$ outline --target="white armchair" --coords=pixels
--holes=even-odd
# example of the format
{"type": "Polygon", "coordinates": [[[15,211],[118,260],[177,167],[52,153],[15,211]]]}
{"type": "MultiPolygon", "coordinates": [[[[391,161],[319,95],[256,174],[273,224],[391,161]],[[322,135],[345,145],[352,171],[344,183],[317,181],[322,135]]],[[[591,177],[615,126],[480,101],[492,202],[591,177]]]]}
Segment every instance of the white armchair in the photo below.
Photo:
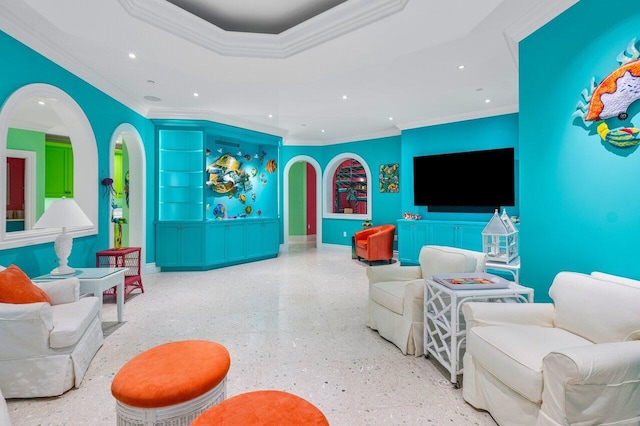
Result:
{"type": "Polygon", "coordinates": [[[369,294],[366,326],[377,331],[384,338],[395,344],[404,354],[419,356],[423,355],[424,349],[423,339],[424,321],[423,314],[425,278],[431,278],[434,273],[484,272],[487,255],[485,253],[451,247],[430,245],[422,247],[419,257],[420,266],[404,266],[388,265],[368,267],[366,272],[369,280],[369,294]]]}
{"type": "Polygon", "coordinates": [[[35,284],[45,291],[51,300],[51,304],[43,302],[20,304],[0,303],[0,388],[5,398],[25,398],[58,396],[74,386],[79,386],[92,359],[103,343],[103,336],[100,317],[101,301],[96,297],[87,297],[79,298],[79,282],[77,278],[66,279],[35,284]]]}
{"type": "Polygon", "coordinates": [[[499,425],[599,425],[603,424],[630,425],[640,424],[640,298],[640,281],[599,273],[588,275],[562,271],[555,278],[549,292],[554,303],[519,304],[470,302],[462,306],[467,326],[467,345],[464,357],[463,398],[476,408],[488,410],[499,425]]]}

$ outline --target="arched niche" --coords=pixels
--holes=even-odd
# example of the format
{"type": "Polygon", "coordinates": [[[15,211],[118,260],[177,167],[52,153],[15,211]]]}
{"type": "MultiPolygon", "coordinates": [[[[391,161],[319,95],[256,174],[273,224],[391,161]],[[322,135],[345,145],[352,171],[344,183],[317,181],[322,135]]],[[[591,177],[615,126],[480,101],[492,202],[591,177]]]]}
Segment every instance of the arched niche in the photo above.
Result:
{"type": "Polygon", "coordinates": [[[364,159],[355,153],[341,153],[329,161],[325,170],[323,177],[323,218],[362,220],[370,220],[371,216],[371,187],[372,179],[370,169],[368,165],[364,159]],[[337,181],[336,172],[346,163],[354,160],[358,165],[358,169],[362,176],[352,182],[357,182],[359,194],[356,197],[358,203],[364,203],[364,213],[358,213],[355,209],[353,213],[344,213],[344,206],[340,206],[336,200],[340,196],[339,191],[345,190],[349,189],[337,181]]]}
{"type": "MultiPolygon", "coordinates": [[[[24,102],[32,98],[39,98],[46,99],[49,107],[54,111],[67,131],[71,142],[74,158],[79,160],[74,162],[74,199],[92,222],[94,226],[80,229],[68,229],[67,233],[73,237],[77,237],[98,234],[98,168],[96,140],[90,124],[86,116],[78,104],[67,93],[52,85],[37,83],[21,87],[9,96],[0,110],[0,176],[6,176],[7,143],[8,133],[14,115],[24,102]]],[[[61,229],[33,229],[17,232],[6,232],[6,185],[0,185],[0,250],[51,242],[59,235],[61,229]]],[[[36,169],[43,169],[43,165],[36,165],[36,169]]]]}

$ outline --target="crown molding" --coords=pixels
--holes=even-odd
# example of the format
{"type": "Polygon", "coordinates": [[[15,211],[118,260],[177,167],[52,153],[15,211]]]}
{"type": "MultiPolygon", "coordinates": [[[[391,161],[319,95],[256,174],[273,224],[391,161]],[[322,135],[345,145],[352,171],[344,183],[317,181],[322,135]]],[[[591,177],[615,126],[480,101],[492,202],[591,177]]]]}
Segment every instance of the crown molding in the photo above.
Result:
{"type": "Polygon", "coordinates": [[[279,34],[263,34],[226,31],[164,0],[117,0],[129,15],[224,56],[231,56],[265,58],[286,58],[348,33],[399,12],[403,10],[409,0],[350,0],[335,7],[279,34]]]}
{"type": "Polygon", "coordinates": [[[146,118],[151,119],[182,120],[198,120],[215,122],[258,132],[285,138],[290,134],[287,130],[273,126],[266,125],[237,117],[207,110],[188,110],[166,109],[149,109],[146,118]]]}
{"type": "Polygon", "coordinates": [[[418,128],[450,123],[470,120],[490,117],[514,113],[519,111],[517,104],[484,110],[473,111],[465,113],[411,122],[398,124],[398,128],[403,131],[418,128]]]}
{"type": "Polygon", "coordinates": [[[293,136],[287,139],[283,140],[283,146],[322,146],[335,145],[347,143],[358,142],[368,140],[378,139],[402,135],[400,129],[396,127],[391,128],[376,132],[351,136],[344,138],[324,139],[312,140],[297,138],[293,136]]]}

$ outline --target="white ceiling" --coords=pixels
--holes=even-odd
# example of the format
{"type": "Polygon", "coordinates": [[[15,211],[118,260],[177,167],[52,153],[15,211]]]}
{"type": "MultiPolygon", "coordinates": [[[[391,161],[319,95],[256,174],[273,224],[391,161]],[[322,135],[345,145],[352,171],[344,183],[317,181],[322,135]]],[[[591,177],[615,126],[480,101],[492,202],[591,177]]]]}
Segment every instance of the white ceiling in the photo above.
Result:
{"type": "MultiPolygon", "coordinates": [[[[403,129],[514,112],[518,110],[517,42],[579,0],[572,0],[307,0],[171,0],[56,0],[0,0],[0,29],[24,43],[147,118],[205,119],[283,136],[286,144],[322,145],[398,134],[403,129]],[[253,32],[226,31],[174,5],[208,8],[202,15],[231,28],[256,28],[253,32]],[[305,13],[323,11],[320,2],[330,9],[295,26],[305,13]],[[273,35],[273,28],[285,28],[294,26],[273,35]],[[256,22],[270,23],[258,28],[256,22]]],[[[25,115],[15,119],[22,127],[37,126],[33,109],[25,109],[25,115]]],[[[57,126],[56,133],[64,133],[55,122],[44,126],[57,126]]]]}

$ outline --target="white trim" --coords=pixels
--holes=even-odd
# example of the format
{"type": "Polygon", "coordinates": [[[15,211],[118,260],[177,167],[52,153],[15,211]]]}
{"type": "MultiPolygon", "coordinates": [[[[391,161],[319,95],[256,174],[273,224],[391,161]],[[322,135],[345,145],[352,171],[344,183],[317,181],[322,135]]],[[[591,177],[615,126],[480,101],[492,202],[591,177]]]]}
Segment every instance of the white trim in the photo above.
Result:
{"type": "MultiPolygon", "coordinates": [[[[146,232],[147,228],[146,213],[146,191],[147,187],[146,168],[146,160],[144,144],[141,135],[134,126],[128,123],[122,123],[112,132],[109,154],[110,161],[109,168],[109,176],[113,178],[114,170],[114,162],[116,142],[120,136],[124,139],[129,157],[130,186],[128,227],[129,231],[129,246],[134,247],[141,247],[141,254],[143,258],[139,260],[143,264],[146,257],[146,232]]],[[[109,226],[109,245],[113,240],[113,226],[109,226]]]]}
{"type": "Polygon", "coordinates": [[[337,155],[329,161],[325,169],[323,180],[323,218],[349,220],[371,220],[372,204],[372,176],[367,162],[361,157],[354,153],[345,152],[337,155]],[[367,178],[367,205],[366,214],[355,214],[333,213],[333,176],[339,164],[348,159],[355,159],[364,167],[367,178]]]}
{"type": "MultiPolygon", "coordinates": [[[[68,131],[74,153],[74,158],[83,160],[74,162],[74,199],[94,225],[90,227],[66,231],[74,238],[97,234],[99,229],[98,218],[98,174],[97,147],[94,133],[86,116],[78,104],[66,93],[57,87],[46,84],[37,83],[24,86],[10,95],[0,110],[0,176],[6,176],[7,137],[12,115],[25,100],[34,97],[41,97],[51,99],[50,106],[57,114],[68,131]]],[[[6,233],[6,187],[0,184],[0,250],[52,242],[61,232],[57,229],[34,229],[25,231],[6,233]]]]}
{"type": "Polygon", "coordinates": [[[286,164],[283,171],[283,247],[283,251],[288,251],[289,245],[289,200],[288,196],[289,190],[289,172],[292,166],[298,162],[305,162],[311,164],[315,171],[316,175],[316,248],[320,248],[323,244],[322,231],[322,171],[318,162],[312,157],[305,155],[299,155],[290,159],[286,164]]]}

